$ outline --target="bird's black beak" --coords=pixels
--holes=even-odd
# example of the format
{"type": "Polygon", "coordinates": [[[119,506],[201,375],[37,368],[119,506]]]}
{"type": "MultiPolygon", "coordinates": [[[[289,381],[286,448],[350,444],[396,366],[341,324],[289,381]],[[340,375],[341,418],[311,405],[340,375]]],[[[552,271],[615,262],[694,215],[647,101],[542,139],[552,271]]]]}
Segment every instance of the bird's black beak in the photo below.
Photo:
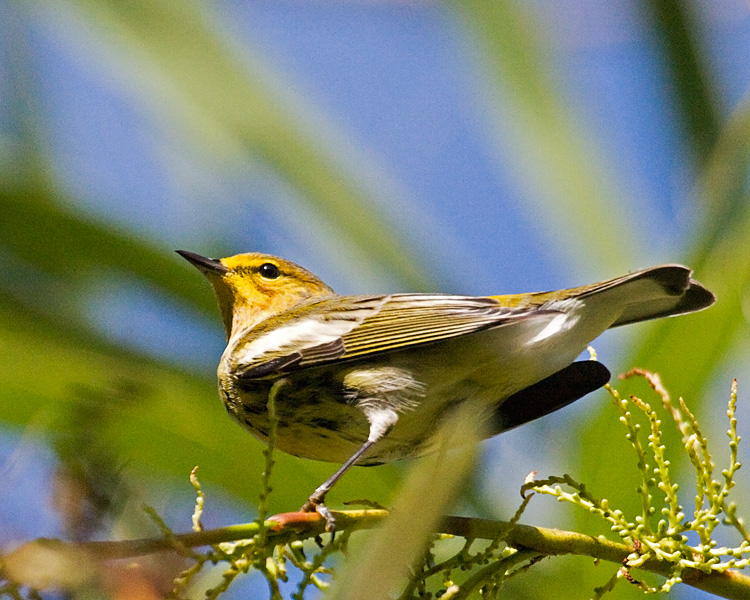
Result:
{"type": "Polygon", "coordinates": [[[222,275],[230,272],[230,270],[217,259],[208,258],[188,251],[180,250],[176,250],[176,253],[180,255],[203,273],[214,273],[222,275]]]}

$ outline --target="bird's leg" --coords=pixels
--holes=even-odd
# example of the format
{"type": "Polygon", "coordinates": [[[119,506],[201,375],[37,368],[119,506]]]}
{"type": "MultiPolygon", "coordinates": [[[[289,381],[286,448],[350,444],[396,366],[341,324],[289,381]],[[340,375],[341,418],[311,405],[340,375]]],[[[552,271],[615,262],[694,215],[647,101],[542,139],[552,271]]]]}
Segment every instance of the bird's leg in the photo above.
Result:
{"type": "Polygon", "coordinates": [[[362,407],[370,424],[368,439],[362,445],[333,475],[314,491],[300,510],[304,512],[317,511],[326,521],[326,531],[335,532],[335,519],[324,503],[325,496],[348,469],[352,467],[375,443],[383,438],[392,428],[398,420],[398,414],[392,408],[375,405],[366,405],[362,407]]]}
{"type": "Polygon", "coordinates": [[[325,506],[324,501],[326,495],[347,470],[354,465],[361,457],[378,439],[368,439],[334,474],[314,491],[300,510],[303,512],[308,512],[317,511],[326,521],[326,531],[335,532],[335,519],[329,509],[325,506]]]}

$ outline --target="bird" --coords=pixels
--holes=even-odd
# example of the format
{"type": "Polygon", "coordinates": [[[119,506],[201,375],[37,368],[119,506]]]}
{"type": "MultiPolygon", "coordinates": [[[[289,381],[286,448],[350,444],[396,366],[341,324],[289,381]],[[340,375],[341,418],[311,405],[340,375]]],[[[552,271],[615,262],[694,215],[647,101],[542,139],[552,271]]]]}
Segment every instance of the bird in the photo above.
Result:
{"type": "Polygon", "coordinates": [[[715,302],[714,294],[692,278],[690,268],[673,264],[655,266],[597,283],[556,291],[487,296],[422,293],[339,295],[315,275],[292,262],[268,254],[245,253],[215,260],[184,250],[175,251],[207,277],[215,292],[228,343],[217,368],[220,396],[228,413],[259,439],[267,443],[270,429],[267,402],[272,386],[283,379],[276,396],[276,448],[295,456],[341,464],[340,468],[311,494],[300,511],[316,511],[325,518],[328,531],[335,531],[335,519],[325,503],[326,494],[352,465],[374,465],[420,456],[434,450],[432,434],[462,403],[473,402],[488,438],[548,414],[607,384],[611,372],[597,360],[576,360],[592,340],[609,328],[703,310],[715,302]]]}

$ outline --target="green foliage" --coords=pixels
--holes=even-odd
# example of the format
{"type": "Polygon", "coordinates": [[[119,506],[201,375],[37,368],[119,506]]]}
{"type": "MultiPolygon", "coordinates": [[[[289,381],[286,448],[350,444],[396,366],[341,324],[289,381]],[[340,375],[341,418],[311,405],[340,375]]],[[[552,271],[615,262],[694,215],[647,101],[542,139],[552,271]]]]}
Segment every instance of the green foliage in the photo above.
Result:
{"type": "Polygon", "coordinates": [[[547,240],[562,253],[575,257],[575,266],[599,267],[603,264],[616,271],[627,270],[640,252],[629,232],[639,229],[621,200],[628,192],[618,188],[614,178],[604,176],[608,166],[602,162],[602,151],[577,123],[577,108],[564,96],[559,78],[554,75],[552,53],[544,27],[520,3],[508,0],[463,0],[447,3],[471,32],[472,41],[478,47],[478,61],[483,70],[490,116],[490,132],[496,145],[504,150],[503,159],[510,161],[524,188],[529,191],[527,208],[537,224],[547,232],[547,240]],[[495,112],[499,107],[503,107],[502,117],[495,112]]]}
{"type": "MultiPolygon", "coordinates": [[[[687,263],[697,270],[698,278],[716,294],[718,301],[711,310],[674,320],[666,319],[645,328],[626,358],[626,364],[645,365],[651,371],[658,372],[669,387],[679,386],[692,396],[694,411],[710,414],[715,397],[711,392],[711,384],[733,356],[745,356],[747,323],[745,301],[750,283],[750,204],[747,187],[747,168],[750,145],[750,101],[745,101],[737,109],[728,122],[707,164],[700,191],[702,206],[700,224],[696,229],[698,237],[687,263]]],[[[622,469],[614,461],[590,460],[606,447],[617,453],[621,448],[614,449],[612,441],[618,439],[618,423],[611,418],[611,407],[603,404],[587,412],[587,418],[571,425],[569,437],[580,441],[576,472],[581,480],[595,482],[612,493],[612,499],[626,510],[636,510],[639,499],[620,490],[623,479],[622,469]]],[[[670,469],[675,482],[691,476],[687,465],[675,464],[670,469]]],[[[663,442],[670,447],[679,444],[679,431],[668,429],[663,432],[663,442]]],[[[621,387],[627,393],[640,393],[634,384],[624,381],[621,387]]],[[[589,523],[585,516],[579,516],[574,526],[578,529],[589,523]]]]}
{"type": "Polygon", "coordinates": [[[566,475],[527,483],[523,489],[552,495],[563,501],[575,504],[597,515],[609,523],[610,528],[634,550],[616,576],[627,578],[649,592],[668,592],[677,583],[682,582],[682,572],[687,569],[721,573],[734,568],[744,569],[750,562],[750,539],[734,503],[727,503],[729,492],[735,485],[734,476],[741,466],[737,452],[739,440],[736,415],[737,385],[734,380],[728,407],[730,460],[728,468],[721,471],[723,482],[713,478],[714,464],[705,438],[695,417],[680,397],[678,406],[674,404],[658,376],[637,369],[625,376],[644,375],[657,394],[664,410],[673,421],[680,433],[684,452],[695,470],[697,491],[693,519],[687,518],[677,494],[680,485],[673,482],[665,447],[662,443],[662,423],[656,411],[647,403],[635,396],[625,400],[612,386],[606,386],[621,413],[620,420],[627,429],[626,437],[634,449],[642,482],[637,491],[641,499],[642,511],[631,522],[620,510],[612,509],[607,501],[595,499],[584,486],[566,475]],[[634,580],[629,571],[654,558],[672,565],[670,574],[660,586],[652,587],[634,580]],[[722,522],[738,531],[741,542],[735,547],[718,547],[713,535],[715,528],[722,522]],[[630,411],[633,404],[648,420],[649,430],[647,449],[639,436],[641,426],[630,411]],[[697,532],[698,543],[691,543],[688,532],[697,532]],[[573,493],[564,491],[562,485],[573,489],[573,493]],[[662,515],[653,527],[656,514],[662,515]],[[661,494],[661,499],[655,497],[658,490],[661,494]]]}

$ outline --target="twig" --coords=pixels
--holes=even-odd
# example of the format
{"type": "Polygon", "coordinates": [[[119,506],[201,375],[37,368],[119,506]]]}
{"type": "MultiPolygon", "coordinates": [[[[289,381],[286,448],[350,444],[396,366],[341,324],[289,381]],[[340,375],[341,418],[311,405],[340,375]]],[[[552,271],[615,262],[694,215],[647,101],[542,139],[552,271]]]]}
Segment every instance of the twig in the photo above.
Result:
{"type": "MultiPolygon", "coordinates": [[[[573,554],[586,556],[619,564],[633,552],[627,545],[575,532],[491,520],[454,516],[444,518],[439,532],[469,538],[494,539],[504,531],[506,543],[517,548],[526,548],[538,554],[549,555],[573,554]]],[[[21,547],[0,559],[0,563],[5,564],[34,544],[43,544],[47,550],[85,554],[92,559],[105,560],[130,557],[175,549],[175,542],[183,547],[196,547],[251,538],[258,533],[259,523],[249,523],[204,531],[176,534],[170,539],[162,537],[137,540],[75,544],[58,540],[37,540],[21,547]]],[[[683,583],[731,600],[740,600],[750,597],[750,577],[733,570],[706,573],[693,569],[685,569],[682,575],[683,583]]],[[[313,537],[325,531],[325,521],[316,513],[295,513],[281,513],[269,518],[265,523],[268,528],[267,544],[279,544],[289,540],[313,537]]],[[[334,511],[338,529],[352,528],[366,529],[375,527],[387,517],[388,511],[378,509],[334,511]]],[[[671,573],[672,565],[666,561],[651,559],[638,568],[665,576],[671,573]]]]}

